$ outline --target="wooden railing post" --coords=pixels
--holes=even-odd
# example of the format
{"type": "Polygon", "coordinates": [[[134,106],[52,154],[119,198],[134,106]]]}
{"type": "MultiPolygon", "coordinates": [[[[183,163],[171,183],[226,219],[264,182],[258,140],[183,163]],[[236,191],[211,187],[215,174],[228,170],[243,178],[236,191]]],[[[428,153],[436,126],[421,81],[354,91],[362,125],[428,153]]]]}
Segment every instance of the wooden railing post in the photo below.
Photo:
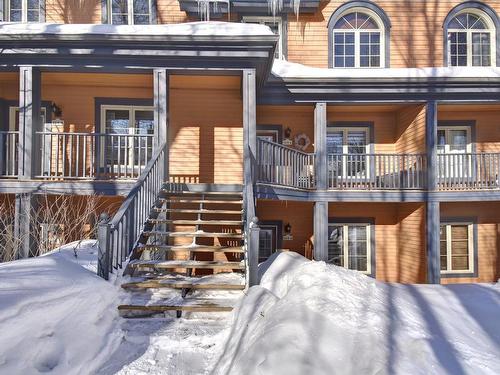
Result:
{"type": "Polygon", "coordinates": [[[102,213],[100,217],[98,228],[98,244],[99,242],[98,251],[98,265],[97,274],[106,280],[110,279],[109,278],[110,264],[110,255],[111,251],[110,234],[111,230],[109,220],[111,219],[107,213],[102,213]]]}
{"type": "Polygon", "coordinates": [[[258,224],[258,218],[254,216],[249,226],[249,238],[247,246],[248,246],[247,254],[248,258],[248,278],[250,287],[259,284],[258,275],[259,246],[260,228],[258,224]]]}

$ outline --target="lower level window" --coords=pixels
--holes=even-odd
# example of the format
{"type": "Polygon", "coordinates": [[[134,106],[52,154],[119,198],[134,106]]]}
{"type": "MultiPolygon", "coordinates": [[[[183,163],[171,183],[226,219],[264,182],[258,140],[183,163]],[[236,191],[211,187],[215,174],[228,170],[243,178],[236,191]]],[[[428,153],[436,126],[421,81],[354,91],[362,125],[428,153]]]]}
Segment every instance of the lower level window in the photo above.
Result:
{"type": "Polygon", "coordinates": [[[473,247],[473,223],[451,223],[449,224],[440,225],[440,268],[442,273],[472,273],[474,268],[473,247]]]}
{"type": "Polygon", "coordinates": [[[345,224],[336,224],[329,224],[328,253],[328,262],[342,267],[367,273],[371,273],[371,244],[370,224],[365,223],[345,224]]]}

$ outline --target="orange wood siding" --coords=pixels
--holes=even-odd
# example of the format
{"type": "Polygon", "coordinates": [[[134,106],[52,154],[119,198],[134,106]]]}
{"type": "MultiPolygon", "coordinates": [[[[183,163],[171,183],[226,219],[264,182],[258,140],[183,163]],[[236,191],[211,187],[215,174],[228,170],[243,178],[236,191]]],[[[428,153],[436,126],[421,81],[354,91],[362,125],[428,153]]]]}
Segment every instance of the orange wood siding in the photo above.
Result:
{"type": "Polygon", "coordinates": [[[395,148],[397,153],[425,153],[425,139],[426,127],[425,120],[426,114],[424,106],[409,106],[402,109],[397,112],[397,123],[396,146],[395,148]]]}
{"type": "Polygon", "coordinates": [[[288,126],[291,130],[291,136],[292,140],[297,135],[303,133],[310,137],[311,143],[305,152],[314,152],[314,110],[312,106],[257,106],[257,125],[282,125],[283,132],[288,126]]]}
{"type": "Polygon", "coordinates": [[[427,263],[426,259],[425,216],[425,205],[418,203],[412,203],[410,204],[400,204],[398,207],[398,251],[397,256],[398,274],[396,279],[388,279],[394,281],[405,283],[426,283],[426,275],[427,263]]]}
{"type": "Polygon", "coordinates": [[[257,216],[260,221],[274,221],[279,220],[283,221],[283,225],[291,223],[293,240],[287,241],[283,241],[282,245],[283,249],[288,249],[299,253],[305,256],[306,249],[310,248],[310,244],[313,238],[313,204],[308,202],[281,201],[263,200],[257,200],[257,216]]]}
{"type": "Polygon", "coordinates": [[[242,113],[242,102],[239,87],[240,77],[190,76],[171,76],[169,100],[171,120],[169,125],[170,169],[171,180],[176,182],[211,183],[242,183],[243,146],[242,113]]]}
{"type": "Polygon", "coordinates": [[[476,152],[500,152],[500,106],[491,105],[489,106],[448,106],[438,107],[438,120],[456,120],[460,121],[467,120],[471,120],[475,121],[476,152]]]}
{"type": "Polygon", "coordinates": [[[498,280],[500,276],[500,258],[498,249],[500,237],[499,235],[500,223],[500,202],[476,202],[472,205],[466,202],[455,202],[451,203],[441,203],[440,213],[442,218],[461,217],[469,217],[477,219],[477,226],[478,262],[477,266],[478,272],[478,278],[442,278],[442,284],[455,283],[482,282],[494,282],[498,280]]]}
{"type": "Polygon", "coordinates": [[[374,139],[375,143],[374,148],[374,153],[393,153],[396,151],[395,147],[396,125],[397,127],[395,111],[398,107],[390,106],[368,106],[364,107],[348,106],[329,106],[327,114],[328,124],[331,125],[337,122],[352,122],[353,124],[367,122],[373,123],[374,139]]]}
{"type": "MultiPolygon", "coordinates": [[[[390,47],[390,61],[391,67],[410,67],[443,66],[443,23],[446,16],[453,7],[464,1],[458,0],[428,0],[424,1],[394,0],[372,0],[384,10],[392,23],[390,47]]],[[[320,3],[319,11],[312,15],[301,14],[298,18],[294,15],[288,15],[288,57],[289,61],[320,67],[328,67],[328,22],[332,13],[346,1],[339,0],[327,1],[325,0],[320,3]]],[[[500,0],[490,0],[483,2],[500,13],[500,0]]]]}

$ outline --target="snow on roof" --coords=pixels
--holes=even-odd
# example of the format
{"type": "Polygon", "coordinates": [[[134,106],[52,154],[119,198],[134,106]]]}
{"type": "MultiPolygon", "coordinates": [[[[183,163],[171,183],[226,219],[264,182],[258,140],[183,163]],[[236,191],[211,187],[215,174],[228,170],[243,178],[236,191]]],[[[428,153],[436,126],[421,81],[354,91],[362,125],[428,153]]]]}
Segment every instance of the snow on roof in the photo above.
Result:
{"type": "Polygon", "coordinates": [[[440,67],[418,68],[320,68],[312,67],[280,60],[275,60],[273,65],[272,72],[273,75],[281,78],[309,78],[313,79],[328,78],[431,78],[500,78],[500,68],[496,67],[440,67]]]}
{"type": "Polygon", "coordinates": [[[148,25],[121,25],[99,24],[60,24],[38,23],[4,23],[0,24],[0,35],[35,35],[39,34],[74,35],[87,34],[100,35],[107,34],[111,35],[174,36],[257,36],[274,35],[268,26],[258,24],[227,22],[197,22],[174,24],[148,25]]]}

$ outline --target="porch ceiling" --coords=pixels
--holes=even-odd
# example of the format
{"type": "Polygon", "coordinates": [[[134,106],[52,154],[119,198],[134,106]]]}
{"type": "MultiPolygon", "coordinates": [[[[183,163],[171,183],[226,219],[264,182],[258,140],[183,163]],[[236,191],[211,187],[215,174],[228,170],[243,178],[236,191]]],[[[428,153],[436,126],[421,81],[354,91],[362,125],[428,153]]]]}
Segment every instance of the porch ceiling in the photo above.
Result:
{"type": "MultiPolygon", "coordinates": [[[[130,34],[118,32],[111,33],[105,28],[75,34],[74,29],[69,32],[37,32],[27,29],[16,34],[3,32],[0,27],[0,42],[2,46],[0,53],[0,70],[16,70],[21,65],[39,66],[46,71],[74,71],[139,72],[156,68],[166,68],[178,73],[201,72],[205,74],[237,74],[240,69],[256,69],[257,81],[262,85],[269,74],[273,60],[274,51],[278,37],[264,30],[241,30],[232,34],[220,32],[212,35],[208,33],[181,33],[177,35],[173,32],[163,33],[149,33],[130,34]]],[[[58,25],[60,29],[68,25],[58,25]]]]}

